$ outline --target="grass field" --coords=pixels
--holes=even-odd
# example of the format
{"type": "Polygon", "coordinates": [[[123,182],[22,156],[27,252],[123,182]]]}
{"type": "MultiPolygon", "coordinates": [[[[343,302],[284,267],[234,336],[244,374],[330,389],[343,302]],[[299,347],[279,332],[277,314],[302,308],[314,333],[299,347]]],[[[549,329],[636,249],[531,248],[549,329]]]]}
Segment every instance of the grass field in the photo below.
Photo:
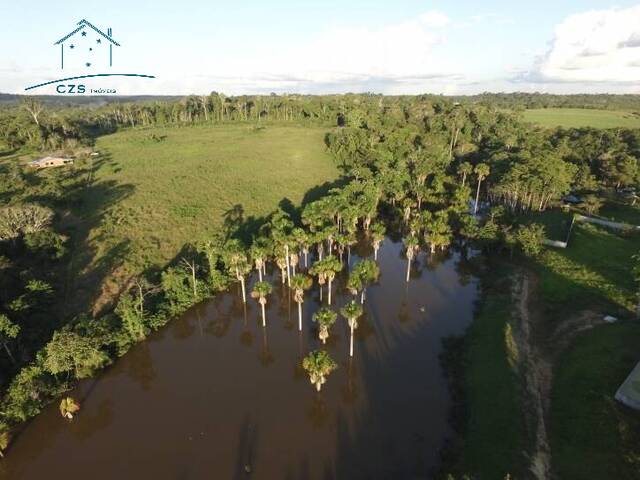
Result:
{"type": "Polygon", "coordinates": [[[576,128],[582,127],[605,128],[640,128],[640,115],[629,112],[604,110],[567,108],[549,108],[545,109],[533,109],[524,111],[524,117],[526,121],[536,123],[546,127],[553,127],[576,128]]]}
{"type": "Polygon", "coordinates": [[[626,321],[618,324],[601,326],[578,337],[570,349],[560,359],[556,370],[551,402],[550,423],[550,437],[555,472],[558,478],[577,479],[640,479],[640,414],[621,405],[613,399],[615,392],[639,360],[640,326],[637,321],[626,321]]]}
{"type": "Polygon", "coordinates": [[[520,478],[523,471],[524,453],[527,442],[523,414],[519,404],[519,380],[509,364],[505,335],[505,329],[512,316],[513,300],[511,293],[512,269],[502,264],[493,266],[482,283],[483,300],[467,333],[464,386],[466,409],[465,415],[466,419],[464,443],[459,464],[454,467],[459,475],[470,474],[471,478],[486,479],[504,479],[508,473],[514,478],[520,478]]]}
{"type": "Polygon", "coordinates": [[[634,317],[637,287],[631,273],[631,256],[640,250],[640,236],[636,234],[620,235],[590,224],[576,224],[567,250],[547,249],[540,259],[537,268],[539,279],[539,299],[544,318],[541,328],[549,334],[560,322],[588,309],[600,315],[611,314],[623,319],[619,324],[601,326],[578,336],[556,363],[549,427],[553,469],[559,478],[639,478],[640,454],[639,441],[640,414],[629,410],[617,403],[613,397],[617,389],[640,358],[640,323],[634,317]]]}
{"type": "MultiPolygon", "coordinates": [[[[323,142],[326,129],[271,125],[261,129],[238,124],[232,125],[171,128],[131,129],[97,139],[96,149],[100,154],[94,168],[92,187],[85,191],[80,215],[87,226],[77,263],[87,275],[109,278],[135,273],[156,265],[161,265],[175,257],[185,244],[206,238],[221,230],[225,218],[234,219],[241,213],[244,220],[267,215],[281,204],[299,206],[306,196],[313,196],[313,189],[336,179],[340,175],[323,142]]],[[[89,278],[89,283],[101,280],[89,278]]]]}
{"type": "Polygon", "coordinates": [[[539,259],[537,270],[540,278],[540,295],[544,300],[545,318],[551,328],[559,321],[581,309],[591,308],[617,315],[629,315],[634,308],[637,288],[630,269],[631,256],[640,251],[640,236],[636,234],[624,236],[590,224],[576,223],[567,249],[556,249],[548,248],[539,259]]]}

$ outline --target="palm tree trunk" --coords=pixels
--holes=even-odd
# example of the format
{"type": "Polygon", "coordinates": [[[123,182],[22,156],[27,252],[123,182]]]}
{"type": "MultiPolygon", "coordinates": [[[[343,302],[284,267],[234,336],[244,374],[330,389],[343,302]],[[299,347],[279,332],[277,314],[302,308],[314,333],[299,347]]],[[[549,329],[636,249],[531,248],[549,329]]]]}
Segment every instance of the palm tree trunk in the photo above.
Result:
{"type": "Polygon", "coordinates": [[[290,288],[290,269],[289,252],[289,248],[286,244],[285,246],[286,262],[286,270],[287,280],[287,284],[290,288]]]}
{"type": "Polygon", "coordinates": [[[354,343],[354,328],[352,327],[350,327],[350,357],[353,357],[354,343]]]}
{"type": "Polygon", "coordinates": [[[323,289],[321,284],[319,285],[320,297],[320,301],[322,304],[323,296],[323,289]]]}
{"type": "Polygon", "coordinates": [[[298,307],[299,325],[299,331],[302,331],[302,302],[298,302],[298,307]]]}
{"type": "Polygon", "coordinates": [[[406,282],[409,282],[410,278],[410,272],[411,260],[412,259],[408,258],[407,265],[406,278],[406,282]]]}
{"type": "Polygon", "coordinates": [[[259,277],[259,281],[261,282],[263,281],[262,268],[263,267],[260,267],[256,270],[258,270],[259,277]]]}
{"type": "Polygon", "coordinates": [[[242,291],[242,294],[243,302],[246,303],[246,295],[245,284],[245,280],[243,276],[240,279],[242,291]]]}
{"type": "Polygon", "coordinates": [[[364,287],[361,293],[361,304],[364,304],[365,298],[365,290],[364,287]]]}
{"type": "Polygon", "coordinates": [[[16,363],[14,358],[6,342],[3,342],[3,346],[6,352],[12,363],[13,364],[15,364],[16,363]]]}
{"type": "Polygon", "coordinates": [[[265,305],[266,304],[262,303],[261,304],[262,315],[263,327],[266,327],[266,320],[265,305]]]}
{"type": "Polygon", "coordinates": [[[480,191],[481,180],[479,177],[478,181],[476,197],[474,209],[474,216],[477,212],[478,208],[479,197],[480,191]]]}
{"type": "Polygon", "coordinates": [[[377,261],[378,259],[378,247],[374,247],[374,260],[377,261]]]}
{"type": "Polygon", "coordinates": [[[332,279],[329,279],[328,282],[328,305],[331,305],[332,291],[332,279]]]}

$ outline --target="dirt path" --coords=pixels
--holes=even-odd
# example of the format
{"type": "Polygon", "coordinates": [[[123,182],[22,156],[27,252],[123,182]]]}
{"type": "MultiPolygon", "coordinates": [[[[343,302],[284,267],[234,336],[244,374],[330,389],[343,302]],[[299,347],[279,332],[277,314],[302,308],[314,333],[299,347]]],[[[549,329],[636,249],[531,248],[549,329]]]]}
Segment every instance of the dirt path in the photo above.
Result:
{"type": "Polygon", "coordinates": [[[530,470],[535,480],[548,480],[552,478],[551,459],[547,428],[553,377],[553,367],[558,356],[571,342],[577,334],[604,323],[602,316],[590,311],[581,312],[559,324],[551,335],[541,344],[537,341],[532,333],[537,314],[531,303],[532,292],[535,288],[535,278],[525,272],[515,284],[513,292],[517,301],[515,339],[518,346],[518,364],[523,376],[527,398],[523,401],[535,418],[535,444],[530,456],[530,470]]]}

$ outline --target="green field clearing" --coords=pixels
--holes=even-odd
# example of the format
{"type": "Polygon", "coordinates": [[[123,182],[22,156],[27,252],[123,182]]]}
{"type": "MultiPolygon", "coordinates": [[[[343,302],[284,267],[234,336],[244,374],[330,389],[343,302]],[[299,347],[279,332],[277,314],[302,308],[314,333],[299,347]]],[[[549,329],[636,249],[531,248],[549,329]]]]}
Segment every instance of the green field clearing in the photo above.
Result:
{"type": "Polygon", "coordinates": [[[575,223],[567,249],[547,248],[540,258],[536,269],[540,278],[540,294],[544,302],[545,318],[551,328],[557,322],[582,309],[593,308],[616,315],[629,315],[634,308],[637,288],[630,270],[631,256],[640,251],[640,236],[636,234],[622,236],[606,229],[589,224],[575,223]]]}
{"type": "Polygon", "coordinates": [[[524,419],[519,404],[520,389],[519,381],[510,364],[505,329],[511,319],[514,306],[511,292],[513,269],[501,263],[492,266],[482,284],[483,299],[467,332],[464,387],[466,394],[466,421],[463,453],[458,464],[452,467],[461,479],[463,474],[472,474],[471,478],[486,479],[503,479],[508,473],[514,478],[520,478],[524,461],[523,454],[527,447],[527,442],[524,419]]]}
{"type": "Polygon", "coordinates": [[[238,211],[249,228],[280,205],[291,208],[313,198],[339,177],[339,172],[324,144],[325,128],[271,125],[258,129],[250,125],[231,125],[130,129],[97,139],[96,149],[101,155],[95,160],[92,183],[82,192],[80,206],[71,210],[79,220],[72,272],[76,301],[80,308],[90,302],[101,307],[117,294],[124,279],[151,267],[160,266],[175,258],[185,244],[194,243],[221,232],[227,218],[233,218],[239,224],[238,211]]]}
{"type": "Polygon", "coordinates": [[[563,354],[557,365],[551,402],[550,421],[550,439],[554,469],[558,478],[577,479],[615,478],[620,479],[640,479],[640,414],[618,403],[614,398],[615,392],[639,360],[638,347],[640,343],[640,324],[636,321],[627,321],[612,325],[604,325],[579,336],[569,350],[563,354]]]}
{"type": "Polygon", "coordinates": [[[524,111],[524,120],[539,124],[546,127],[553,127],[576,128],[582,127],[605,128],[640,128],[640,115],[629,112],[604,110],[567,108],[549,108],[545,109],[533,109],[524,111]]]}
{"type": "MultiPolygon", "coordinates": [[[[244,218],[266,216],[285,199],[298,206],[309,189],[337,178],[338,172],[323,143],[324,129],[283,126],[269,126],[259,130],[247,125],[226,125],[217,127],[159,128],[125,131],[100,138],[95,148],[107,157],[95,173],[95,182],[108,185],[127,186],[128,194],[111,208],[102,223],[91,235],[99,258],[115,245],[127,239],[135,266],[142,267],[171,259],[185,243],[201,240],[220,230],[225,214],[236,205],[242,205],[244,218]]],[[[104,198],[89,198],[89,210],[93,211],[91,203],[106,203],[104,198]]]]}

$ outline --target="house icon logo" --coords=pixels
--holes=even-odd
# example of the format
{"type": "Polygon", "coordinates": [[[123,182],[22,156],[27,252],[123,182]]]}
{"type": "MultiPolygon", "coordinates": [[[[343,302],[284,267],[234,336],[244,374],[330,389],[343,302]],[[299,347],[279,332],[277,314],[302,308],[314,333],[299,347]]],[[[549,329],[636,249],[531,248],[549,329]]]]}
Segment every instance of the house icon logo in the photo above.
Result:
{"type": "Polygon", "coordinates": [[[112,29],[108,28],[106,34],[87,20],[84,19],[77,23],[76,28],[54,44],[60,46],[60,69],[77,70],[82,69],[93,70],[113,66],[113,52],[115,47],[120,47],[120,45],[112,36],[112,29]]]}
{"type": "Polygon", "coordinates": [[[156,79],[154,75],[139,73],[131,73],[115,72],[111,70],[114,65],[114,55],[121,45],[113,36],[112,28],[107,28],[105,32],[85,19],[81,19],[72,31],[57,41],[53,45],[59,48],[59,68],[65,72],[66,77],[53,80],[47,79],[36,84],[25,87],[25,91],[46,87],[55,89],[55,94],[118,94],[117,86],[109,80],[120,76],[120,85],[123,76],[132,79],[156,79]]]}

